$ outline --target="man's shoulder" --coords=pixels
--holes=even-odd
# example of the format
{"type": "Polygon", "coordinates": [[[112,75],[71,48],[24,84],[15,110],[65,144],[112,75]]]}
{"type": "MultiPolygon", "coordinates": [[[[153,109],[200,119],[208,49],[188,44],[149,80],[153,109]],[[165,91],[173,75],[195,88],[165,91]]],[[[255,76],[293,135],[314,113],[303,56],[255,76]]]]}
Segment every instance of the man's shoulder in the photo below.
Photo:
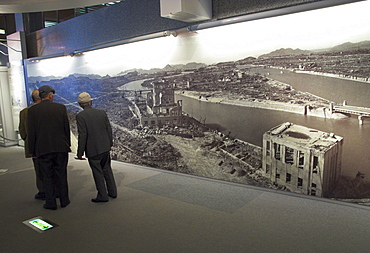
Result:
{"type": "Polygon", "coordinates": [[[30,107],[27,107],[23,109],[20,111],[20,114],[23,114],[27,112],[29,108],[30,107]]]}
{"type": "Polygon", "coordinates": [[[86,108],[81,111],[78,113],[77,113],[76,117],[81,117],[85,115],[95,114],[94,113],[96,112],[95,108],[89,107],[90,108],[86,108]]]}
{"type": "Polygon", "coordinates": [[[51,104],[55,105],[53,106],[65,107],[67,107],[63,104],[55,102],[51,102],[51,104]]]}
{"type": "Polygon", "coordinates": [[[85,109],[81,112],[80,113],[84,112],[82,113],[96,113],[101,112],[103,111],[104,113],[104,110],[98,109],[99,108],[90,107],[85,109]]]}
{"type": "Polygon", "coordinates": [[[28,111],[32,111],[36,110],[41,103],[36,103],[38,104],[33,104],[30,106],[23,109],[24,110],[27,112],[28,111]]]}
{"type": "Polygon", "coordinates": [[[66,106],[62,104],[53,102],[48,100],[45,100],[33,105],[27,108],[29,112],[37,111],[42,110],[40,111],[48,110],[46,111],[55,110],[66,110],[66,106]]]}
{"type": "Polygon", "coordinates": [[[83,111],[79,112],[76,116],[76,118],[80,118],[83,117],[83,118],[87,117],[91,118],[103,116],[106,116],[106,112],[104,110],[91,107],[87,108],[86,107],[83,111]]]}
{"type": "Polygon", "coordinates": [[[56,110],[66,110],[66,106],[64,104],[53,102],[49,102],[51,103],[45,103],[43,106],[45,107],[52,108],[56,110]]]}
{"type": "Polygon", "coordinates": [[[76,118],[81,117],[85,114],[85,110],[83,110],[81,111],[76,114],[76,118]]]}

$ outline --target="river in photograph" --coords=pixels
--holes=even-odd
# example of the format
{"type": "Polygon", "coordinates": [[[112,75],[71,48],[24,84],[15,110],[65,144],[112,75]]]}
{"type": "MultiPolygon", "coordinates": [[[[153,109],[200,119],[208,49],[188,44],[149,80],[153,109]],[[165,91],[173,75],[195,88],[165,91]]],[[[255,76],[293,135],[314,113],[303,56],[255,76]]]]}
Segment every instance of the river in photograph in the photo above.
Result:
{"type": "Polygon", "coordinates": [[[370,82],[362,82],[351,79],[338,78],[321,75],[317,75],[306,73],[296,73],[288,70],[284,70],[273,68],[253,68],[249,71],[252,73],[258,73],[278,81],[292,85],[294,89],[310,93],[337,103],[342,103],[346,100],[347,105],[365,107],[370,107],[370,82]]]}
{"type": "MultiPolygon", "coordinates": [[[[370,182],[370,118],[366,118],[361,126],[356,116],[343,119],[328,119],[273,110],[262,109],[205,102],[179,95],[177,95],[175,100],[183,100],[183,111],[203,123],[214,126],[218,126],[219,130],[226,134],[230,132],[230,136],[262,147],[262,142],[263,134],[270,129],[285,122],[289,122],[326,132],[335,134],[344,137],[342,168],[342,175],[354,178],[358,171],[365,173],[365,180],[370,182]]],[[[343,102],[345,99],[349,105],[353,105],[365,107],[370,107],[370,83],[361,82],[330,77],[299,73],[294,73],[290,71],[283,71],[276,69],[258,68],[250,70],[266,75],[273,79],[290,84],[297,90],[309,92],[337,103],[343,102]]],[[[148,89],[140,85],[144,80],[139,80],[128,84],[118,89],[133,90],[148,89]]]]}
{"type": "MultiPolygon", "coordinates": [[[[205,102],[179,95],[177,99],[183,99],[183,111],[206,124],[219,126],[219,130],[226,134],[230,132],[230,136],[237,138],[262,147],[262,142],[263,134],[273,127],[285,122],[289,122],[326,132],[335,134],[344,137],[342,168],[342,175],[354,178],[358,171],[365,173],[365,180],[370,181],[370,118],[366,118],[361,126],[356,116],[344,119],[328,119],[291,113],[271,110],[245,107],[205,102]]],[[[332,101],[343,99],[359,106],[363,106],[370,107],[369,102],[369,96],[370,84],[347,80],[325,77],[327,87],[326,91],[335,90],[335,95],[343,89],[347,93],[333,99],[330,98],[330,92],[324,96],[320,88],[323,84],[322,77],[313,75],[293,73],[285,73],[279,75],[284,75],[285,82],[291,84],[295,89],[299,90],[297,84],[303,85],[310,93],[321,96],[332,101]],[[294,77],[288,77],[288,75],[294,75],[294,77]],[[317,77],[320,81],[315,81],[317,77]],[[343,85],[348,82],[347,86],[343,85]]]]}

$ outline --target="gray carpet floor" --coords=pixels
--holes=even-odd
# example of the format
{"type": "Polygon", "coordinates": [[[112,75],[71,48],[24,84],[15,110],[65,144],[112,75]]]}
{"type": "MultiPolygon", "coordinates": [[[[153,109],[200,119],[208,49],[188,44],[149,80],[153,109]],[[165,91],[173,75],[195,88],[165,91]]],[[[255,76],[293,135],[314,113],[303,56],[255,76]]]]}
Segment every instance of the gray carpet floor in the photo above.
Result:
{"type": "Polygon", "coordinates": [[[177,252],[352,252],[370,252],[370,207],[314,197],[288,193],[192,176],[113,161],[112,165],[118,188],[118,199],[112,199],[107,203],[93,203],[89,200],[97,196],[91,172],[87,161],[74,160],[74,154],[70,154],[68,169],[69,188],[71,203],[68,207],[53,211],[42,209],[43,201],[33,199],[36,190],[32,160],[24,158],[22,147],[0,147],[0,252],[177,252]],[[35,217],[41,217],[59,226],[41,233],[36,231],[22,222],[35,217]]]}

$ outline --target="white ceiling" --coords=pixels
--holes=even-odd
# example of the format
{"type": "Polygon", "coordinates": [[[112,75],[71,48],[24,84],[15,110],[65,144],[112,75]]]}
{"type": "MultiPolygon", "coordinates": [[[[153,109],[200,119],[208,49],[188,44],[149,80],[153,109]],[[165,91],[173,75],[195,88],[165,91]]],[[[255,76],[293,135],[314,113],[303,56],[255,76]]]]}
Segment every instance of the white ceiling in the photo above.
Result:
{"type": "Polygon", "coordinates": [[[0,0],[0,14],[13,13],[22,13],[33,12],[46,11],[67,9],[90,6],[111,2],[115,2],[115,0],[56,0],[0,0]]]}

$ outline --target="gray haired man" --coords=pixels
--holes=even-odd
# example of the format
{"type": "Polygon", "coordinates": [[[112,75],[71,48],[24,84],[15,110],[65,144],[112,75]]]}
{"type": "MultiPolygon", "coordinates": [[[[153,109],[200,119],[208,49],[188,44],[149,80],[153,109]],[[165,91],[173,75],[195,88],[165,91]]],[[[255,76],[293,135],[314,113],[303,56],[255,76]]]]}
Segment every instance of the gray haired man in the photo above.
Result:
{"type": "Polygon", "coordinates": [[[98,191],[96,198],[91,199],[92,202],[108,202],[110,196],[112,198],[117,198],[117,190],[114,177],[111,166],[111,162],[110,151],[113,144],[111,125],[105,111],[98,109],[92,108],[92,102],[93,100],[89,94],[85,92],[78,95],[78,103],[83,109],[76,117],[78,129],[78,145],[77,158],[83,160],[83,154],[85,153],[92,171],[97,191],[98,191]]]}

